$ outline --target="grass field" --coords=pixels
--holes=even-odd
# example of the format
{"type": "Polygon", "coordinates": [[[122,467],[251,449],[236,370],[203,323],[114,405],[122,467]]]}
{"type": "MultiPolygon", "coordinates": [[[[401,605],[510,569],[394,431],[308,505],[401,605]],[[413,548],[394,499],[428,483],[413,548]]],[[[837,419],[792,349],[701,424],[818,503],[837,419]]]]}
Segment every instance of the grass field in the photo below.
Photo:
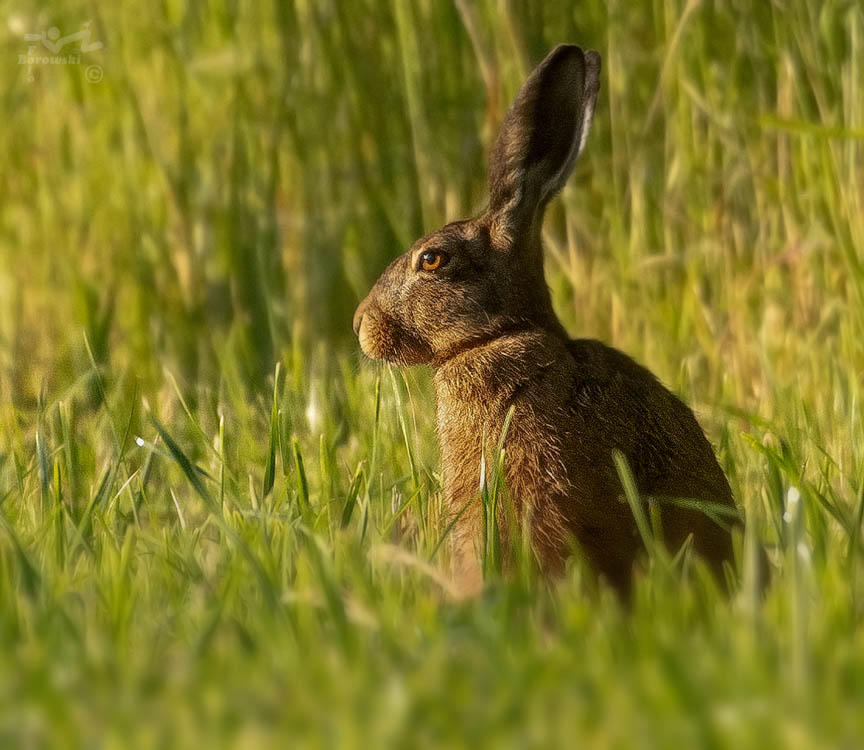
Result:
{"type": "Polygon", "coordinates": [[[864,6],[853,0],[651,0],[647,3],[407,0],[107,3],[2,1],[0,41],[0,746],[472,747],[855,747],[864,737],[864,6]],[[745,583],[728,602],[697,569],[650,561],[628,614],[575,564],[558,587],[493,579],[477,601],[451,602],[429,372],[391,370],[363,361],[351,331],[351,311],[387,262],[421,234],[479,209],[484,201],[484,156],[508,103],[529,68],[559,41],[575,41],[604,55],[603,85],[588,149],[546,223],[547,270],[557,309],[572,334],[599,338],[639,358],[696,408],[748,520],[748,538],[738,540],[745,583]],[[94,49],[70,64],[22,63],[28,33],[77,31],[88,21],[94,49]],[[769,553],[773,581],[760,599],[747,553],[758,539],[769,553]]]}

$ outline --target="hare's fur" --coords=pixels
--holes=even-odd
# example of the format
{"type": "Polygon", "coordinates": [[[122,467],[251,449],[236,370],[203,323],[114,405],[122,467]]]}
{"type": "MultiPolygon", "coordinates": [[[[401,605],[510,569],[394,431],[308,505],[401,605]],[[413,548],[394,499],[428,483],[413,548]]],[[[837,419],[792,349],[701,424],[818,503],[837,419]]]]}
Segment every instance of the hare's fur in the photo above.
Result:
{"type": "MultiPolygon", "coordinates": [[[[552,575],[562,570],[573,546],[618,590],[626,593],[642,543],[612,458],[616,450],[625,456],[642,497],[657,499],[664,542],[674,551],[692,536],[693,547],[719,573],[732,554],[729,531],[705,514],[674,500],[701,500],[735,509],[730,486],[692,412],[647,370],[622,353],[594,340],[570,340],[554,313],[544,277],[540,233],[545,205],[561,189],[586,141],[599,87],[600,55],[561,44],[533,71],[511,107],[492,153],[489,168],[490,198],[487,210],[477,218],[450,224],[420,240],[387,268],[356,312],[354,324],[365,354],[400,364],[433,365],[445,498],[456,520],[452,533],[456,572],[465,592],[480,587],[480,465],[485,452],[487,467],[511,406],[514,410],[505,445],[507,487],[518,519],[530,514],[530,541],[543,570],[552,575]],[[423,264],[440,260],[432,271],[423,264]]],[[[499,517],[507,556],[506,522],[499,517]]]]}

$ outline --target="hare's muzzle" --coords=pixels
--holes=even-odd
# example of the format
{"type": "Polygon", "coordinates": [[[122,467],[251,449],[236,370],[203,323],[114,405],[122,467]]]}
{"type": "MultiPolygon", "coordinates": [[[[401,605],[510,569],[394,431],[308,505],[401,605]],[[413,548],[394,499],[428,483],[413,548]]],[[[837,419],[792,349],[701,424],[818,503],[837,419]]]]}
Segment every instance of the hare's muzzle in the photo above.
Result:
{"type": "Polygon", "coordinates": [[[358,306],[354,314],[353,321],[353,330],[355,334],[359,336],[360,329],[364,313],[367,306],[367,301],[364,299],[358,306]]]}

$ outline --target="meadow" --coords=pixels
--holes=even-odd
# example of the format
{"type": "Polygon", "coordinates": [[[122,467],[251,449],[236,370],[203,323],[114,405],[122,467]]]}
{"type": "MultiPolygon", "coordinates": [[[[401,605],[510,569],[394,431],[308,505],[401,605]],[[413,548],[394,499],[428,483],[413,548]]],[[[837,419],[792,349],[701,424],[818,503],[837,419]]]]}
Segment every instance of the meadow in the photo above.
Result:
{"type": "Polygon", "coordinates": [[[646,3],[491,0],[96,3],[0,1],[0,747],[68,747],[855,747],[864,736],[864,8],[857,0],[650,0],[646,3]],[[557,310],[572,335],[596,337],[633,355],[694,407],[729,477],[748,529],[737,541],[742,583],[727,600],[694,560],[649,556],[628,611],[575,560],[560,583],[492,576],[478,599],[452,600],[429,371],[391,368],[363,360],[351,329],[352,310],[388,261],[422,234],[484,206],[485,155],[510,100],[532,65],[561,40],[600,50],[605,63],[589,146],[545,223],[547,273],[557,310]],[[88,23],[89,40],[103,45],[65,64],[20,61],[43,30],[72,35],[88,23]],[[751,560],[758,544],[767,551],[772,581],[760,594],[751,560]]]}

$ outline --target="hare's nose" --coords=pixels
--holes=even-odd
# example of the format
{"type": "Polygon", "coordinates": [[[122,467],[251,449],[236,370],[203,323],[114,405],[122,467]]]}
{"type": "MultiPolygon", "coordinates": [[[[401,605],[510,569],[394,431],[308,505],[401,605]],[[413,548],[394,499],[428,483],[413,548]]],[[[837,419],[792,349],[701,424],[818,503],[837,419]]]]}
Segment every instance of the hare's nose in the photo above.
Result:
{"type": "Polygon", "coordinates": [[[366,309],[366,300],[363,300],[358,306],[354,314],[353,321],[353,328],[355,335],[359,335],[360,328],[365,309],[366,309]]]}

